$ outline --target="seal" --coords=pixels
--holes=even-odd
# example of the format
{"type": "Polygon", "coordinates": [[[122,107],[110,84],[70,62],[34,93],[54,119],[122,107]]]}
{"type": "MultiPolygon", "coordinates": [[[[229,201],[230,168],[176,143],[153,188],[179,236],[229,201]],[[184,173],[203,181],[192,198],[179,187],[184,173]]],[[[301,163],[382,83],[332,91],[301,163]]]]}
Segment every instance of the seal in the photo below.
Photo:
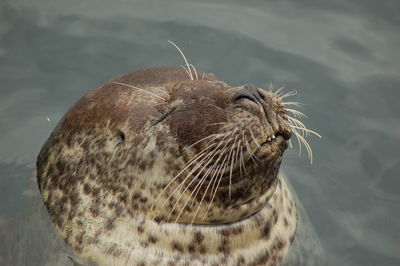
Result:
{"type": "Polygon", "coordinates": [[[58,124],[42,148],[37,159],[37,179],[42,198],[59,233],[79,256],[99,265],[279,265],[287,255],[296,235],[298,216],[295,199],[284,177],[279,171],[284,152],[288,147],[291,135],[295,134],[299,141],[306,141],[301,133],[313,132],[305,128],[304,124],[288,114],[300,114],[296,110],[288,108],[284,98],[293,94],[267,91],[248,84],[234,88],[211,74],[197,71],[188,64],[187,68],[167,67],[156,67],[129,73],[114,79],[86,95],[71,108],[58,124]]]}

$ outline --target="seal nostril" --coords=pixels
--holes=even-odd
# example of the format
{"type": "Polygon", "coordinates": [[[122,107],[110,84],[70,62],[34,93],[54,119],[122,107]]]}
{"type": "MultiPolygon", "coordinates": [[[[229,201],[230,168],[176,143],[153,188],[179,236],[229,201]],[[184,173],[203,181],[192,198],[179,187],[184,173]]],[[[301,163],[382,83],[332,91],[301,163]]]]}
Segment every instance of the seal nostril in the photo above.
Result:
{"type": "Polygon", "coordinates": [[[243,86],[243,88],[236,92],[238,93],[234,94],[232,101],[234,102],[238,101],[242,99],[248,99],[252,101],[257,103],[258,102],[262,99],[261,96],[256,88],[253,84],[247,84],[243,86]]]}
{"type": "Polygon", "coordinates": [[[118,145],[122,145],[125,141],[125,135],[123,131],[119,130],[118,130],[117,134],[118,140],[119,141],[118,145]]]}
{"type": "Polygon", "coordinates": [[[233,102],[236,102],[243,99],[247,99],[254,102],[257,102],[256,98],[250,94],[248,93],[237,93],[233,98],[233,102]]]}
{"type": "Polygon", "coordinates": [[[261,99],[265,101],[267,97],[266,96],[265,91],[264,91],[261,89],[257,89],[258,94],[260,95],[261,99]]]}

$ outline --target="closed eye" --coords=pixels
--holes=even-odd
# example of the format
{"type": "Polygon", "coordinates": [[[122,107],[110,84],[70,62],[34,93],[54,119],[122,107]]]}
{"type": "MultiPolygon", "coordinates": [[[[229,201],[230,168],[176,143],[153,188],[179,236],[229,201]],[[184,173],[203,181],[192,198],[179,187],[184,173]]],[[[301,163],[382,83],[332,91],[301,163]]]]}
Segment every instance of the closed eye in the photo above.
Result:
{"type": "Polygon", "coordinates": [[[177,107],[178,106],[174,106],[170,108],[160,116],[152,121],[151,124],[151,126],[154,126],[166,119],[170,113],[172,113],[177,107]]]}

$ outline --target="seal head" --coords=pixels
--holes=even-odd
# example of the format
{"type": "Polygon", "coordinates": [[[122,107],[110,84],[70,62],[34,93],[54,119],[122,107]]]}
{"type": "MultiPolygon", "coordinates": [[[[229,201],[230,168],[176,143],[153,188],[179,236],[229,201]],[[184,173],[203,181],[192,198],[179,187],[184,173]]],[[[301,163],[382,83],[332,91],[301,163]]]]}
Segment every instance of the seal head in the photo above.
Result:
{"type": "Polygon", "coordinates": [[[266,261],[265,252],[270,256],[273,245],[277,245],[273,261],[280,261],[284,255],[295,232],[295,208],[284,182],[279,176],[279,168],[292,131],[282,99],[275,93],[256,88],[250,84],[238,87],[231,87],[211,74],[199,73],[196,80],[190,79],[184,69],[171,67],[157,67],[131,73],[118,77],[86,95],[72,107],[59,123],[41,150],[37,162],[37,178],[43,199],[58,230],[70,245],[83,256],[100,264],[115,263],[115,258],[119,258],[121,263],[147,261],[169,262],[175,257],[175,262],[196,261],[193,256],[198,256],[198,262],[202,264],[260,259],[260,255],[244,252],[243,238],[257,246],[261,240],[269,244],[258,248],[266,261]],[[223,234],[239,232],[237,238],[231,237],[229,244],[223,234]],[[172,237],[173,232],[185,235],[184,240],[172,237]],[[141,255],[140,249],[151,248],[147,256],[141,255]],[[273,225],[279,225],[274,232],[270,231],[273,225]],[[286,230],[278,230],[282,225],[286,230]]]}

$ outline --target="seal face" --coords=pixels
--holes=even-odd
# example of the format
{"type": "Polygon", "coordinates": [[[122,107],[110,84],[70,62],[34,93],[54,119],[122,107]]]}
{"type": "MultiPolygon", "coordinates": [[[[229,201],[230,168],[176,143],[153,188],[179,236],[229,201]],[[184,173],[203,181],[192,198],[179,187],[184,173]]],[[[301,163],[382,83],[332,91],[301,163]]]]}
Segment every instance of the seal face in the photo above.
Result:
{"type": "Polygon", "coordinates": [[[42,197],[59,232],[74,250],[83,257],[100,265],[195,264],[276,265],[280,263],[287,252],[296,232],[296,207],[284,178],[279,173],[279,168],[293,128],[281,97],[275,93],[256,88],[251,84],[233,88],[211,74],[196,73],[197,79],[190,79],[184,69],[172,67],[156,67],[131,73],[118,77],[86,95],[73,106],[61,120],[41,150],[37,160],[37,178],[42,197]]]}

